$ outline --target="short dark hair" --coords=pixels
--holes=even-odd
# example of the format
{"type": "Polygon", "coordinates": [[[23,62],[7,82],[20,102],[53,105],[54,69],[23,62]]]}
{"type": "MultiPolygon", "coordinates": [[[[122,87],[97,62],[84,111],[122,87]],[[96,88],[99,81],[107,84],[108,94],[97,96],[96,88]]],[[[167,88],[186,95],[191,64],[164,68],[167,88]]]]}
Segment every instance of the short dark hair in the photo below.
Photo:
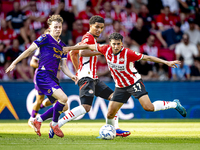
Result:
{"type": "Polygon", "coordinates": [[[90,1],[89,0],[86,4],[86,6],[92,7],[90,6],[92,6],[92,2],[90,1]]]}
{"type": "Polygon", "coordinates": [[[91,25],[96,23],[96,22],[100,23],[104,23],[104,19],[100,16],[96,15],[94,16],[92,16],[89,21],[90,26],[91,25]]]}
{"type": "Polygon", "coordinates": [[[125,6],[125,8],[126,8],[130,9],[132,6],[132,4],[131,3],[127,3],[125,6]]]}
{"type": "Polygon", "coordinates": [[[181,26],[181,22],[176,22],[175,26],[176,26],[180,28],[181,26]]]}
{"type": "Polygon", "coordinates": [[[110,42],[113,38],[115,40],[119,40],[123,41],[123,36],[119,33],[113,32],[115,33],[112,33],[109,37],[110,42]]]}

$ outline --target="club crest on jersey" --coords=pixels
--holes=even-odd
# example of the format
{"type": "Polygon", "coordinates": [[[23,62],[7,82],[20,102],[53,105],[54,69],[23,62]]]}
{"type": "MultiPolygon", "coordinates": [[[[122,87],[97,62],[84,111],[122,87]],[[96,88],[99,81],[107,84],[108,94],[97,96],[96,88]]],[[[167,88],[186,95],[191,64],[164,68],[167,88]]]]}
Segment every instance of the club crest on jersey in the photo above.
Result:
{"type": "Polygon", "coordinates": [[[88,92],[91,94],[93,94],[94,93],[92,89],[91,88],[88,92]]]}
{"type": "Polygon", "coordinates": [[[85,43],[89,42],[88,41],[88,38],[87,38],[82,41],[85,43]]]}
{"type": "Polygon", "coordinates": [[[124,58],[120,58],[119,60],[120,62],[124,62],[124,58]]]}
{"type": "Polygon", "coordinates": [[[42,38],[44,37],[40,36],[37,40],[38,42],[42,41],[42,38]]]}
{"type": "Polygon", "coordinates": [[[139,56],[140,54],[141,53],[135,52],[135,54],[139,56]]]}

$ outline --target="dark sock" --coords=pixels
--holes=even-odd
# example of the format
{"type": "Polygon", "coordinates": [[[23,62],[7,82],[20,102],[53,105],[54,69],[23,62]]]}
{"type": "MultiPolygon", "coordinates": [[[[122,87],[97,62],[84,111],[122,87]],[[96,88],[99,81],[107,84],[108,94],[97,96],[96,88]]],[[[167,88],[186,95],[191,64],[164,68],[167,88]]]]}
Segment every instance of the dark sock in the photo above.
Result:
{"type": "Polygon", "coordinates": [[[63,108],[65,105],[64,105],[57,101],[54,107],[53,112],[53,120],[54,122],[58,122],[59,117],[62,112],[63,108]]]}

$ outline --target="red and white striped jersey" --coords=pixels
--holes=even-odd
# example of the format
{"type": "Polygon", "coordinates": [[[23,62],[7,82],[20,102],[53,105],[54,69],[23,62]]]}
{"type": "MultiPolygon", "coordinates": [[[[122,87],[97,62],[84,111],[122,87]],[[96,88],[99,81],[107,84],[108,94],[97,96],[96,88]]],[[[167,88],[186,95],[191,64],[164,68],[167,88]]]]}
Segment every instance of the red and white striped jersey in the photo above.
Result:
{"type": "Polygon", "coordinates": [[[11,45],[13,40],[17,38],[17,35],[13,29],[8,28],[7,30],[0,30],[0,43],[4,43],[6,46],[10,46],[11,45]]]}
{"type": "MultiPolygon", "coordinates": [[[[95,79],[99,78],[98,77],[96,73],[96,66],[97,60],[97,56],[93,56],[89,57],[80,57],[79,60],[79,68],[77,72],[78,78],[81,79],[83,77],[89,77],[95,79]]],[[[81,43],[82,44],[96,44],[96,40],[88,31],[83,37],[81,43]]]]}
{"type": "Polygon", "coordinates": [[[137,61],[142,59],[144,54],[138,53],[130,49],[122,47],[121,51],[116,55],[112,53],[112,47],[109,45],[100,45],[98,44],[96,49],[104,55],[107,61],[108,66],[111,72],[111,74],[115,82],[115,86],[121,88],[126,87],[132,85],[138,81],[140,78],[141,80],[141,76],[137,71],[134,66],[134,61],[137,61]]]}

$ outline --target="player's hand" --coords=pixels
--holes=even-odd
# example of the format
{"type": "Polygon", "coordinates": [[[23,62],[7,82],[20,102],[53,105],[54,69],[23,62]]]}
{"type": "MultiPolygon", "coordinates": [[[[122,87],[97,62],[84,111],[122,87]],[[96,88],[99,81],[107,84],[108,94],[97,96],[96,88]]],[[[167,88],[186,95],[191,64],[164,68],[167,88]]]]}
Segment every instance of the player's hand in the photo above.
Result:
{"type": "Polygon", "coordinates": [[[177,68],[178,68],[176,64],[179,64],[180,66],[181,62],[177,60],[173,61],[168,61],[167,65],[170,67],[177,68]]]}
{"type": "Polygon", "coordinates": [[[66,54],[70,51],[69,47],[63,47],[63,53],[66,54]]]}
{"type": "Polygon", "coordinates": [[[78,77],[74,75],[73,75],[71,79],[75,82],[76,85],[78,81],[78,77]]]}
{"type": "Polygon", "coordinates": [[[8,72],[13,70],[16,66],[15,64],[11,64],[6,70],[6,73],[8,73],[8,72]]]}

